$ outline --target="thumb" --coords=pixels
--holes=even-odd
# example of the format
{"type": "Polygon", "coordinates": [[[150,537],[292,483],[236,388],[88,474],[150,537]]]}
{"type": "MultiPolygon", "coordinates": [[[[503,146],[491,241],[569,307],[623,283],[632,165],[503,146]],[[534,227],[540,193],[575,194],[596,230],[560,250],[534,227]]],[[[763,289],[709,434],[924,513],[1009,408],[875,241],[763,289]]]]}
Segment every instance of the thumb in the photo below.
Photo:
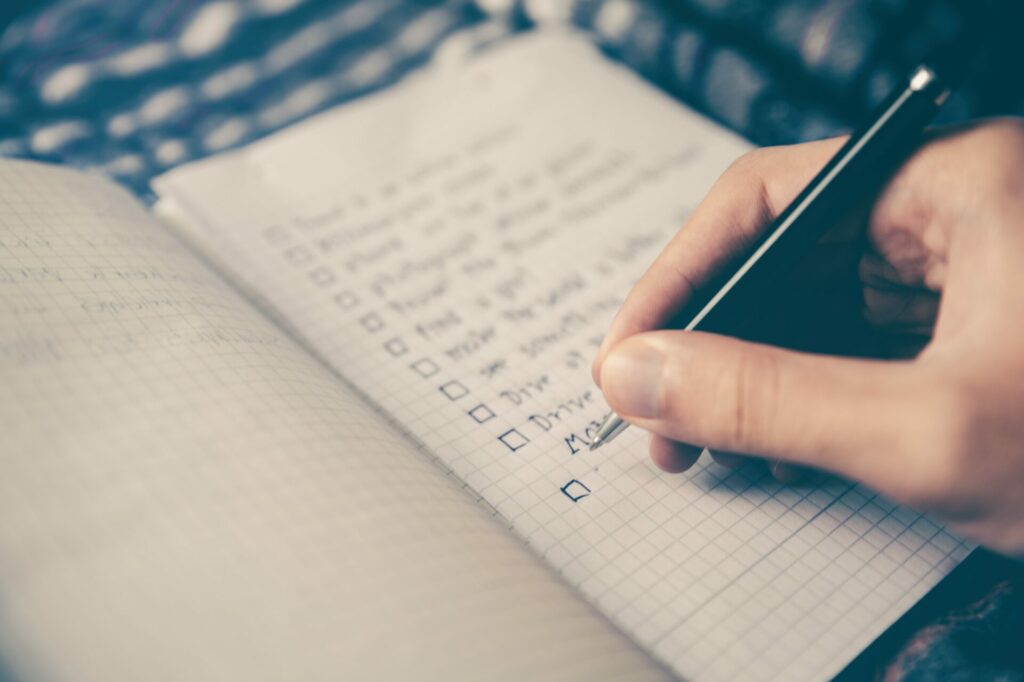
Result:
{"type": "Polygon", "coordinates": [[[868,483],[891,481],[901,459],[893,449],[906,439],[900,437],[904,414],[912,404],[914,372],[910,363],[878,362],[805,354],[698,332],[662,331],[634,335],[611,348],[601,369],[601,387],[610,406],[629,422],[673,440],[702,445],[715,450],[758,455],[823,469],[868,483]]]}

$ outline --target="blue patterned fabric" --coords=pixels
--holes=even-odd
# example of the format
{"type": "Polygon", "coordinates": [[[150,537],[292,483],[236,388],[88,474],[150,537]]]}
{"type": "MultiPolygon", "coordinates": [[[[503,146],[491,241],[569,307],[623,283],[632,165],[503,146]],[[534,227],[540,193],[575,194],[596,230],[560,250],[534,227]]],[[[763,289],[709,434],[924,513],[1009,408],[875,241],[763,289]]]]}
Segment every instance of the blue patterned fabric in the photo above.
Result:
{"type": "Polygon", "coordinates": [[[1,154],[45,159],[99,170],[143,193],[151,176],[175,165],[248,142],[323,109],[391,83],[426,60],[443,38],[484,18],[471,2],[402,2],[391,0],[332,2],[293,0],[223,0],[204,2],[177,0],[69,0],[54,3],[12,23],[0,41],[0,61],[3,65],[0,116],[10,131],[0,143],[1,154]]]}
{"type": "MultiPolygon", "coordinates": [[[[597,43],[672,94],[760,144],[788,143],[833,134],[854,125],[906,70],[935,45],[955,39],[971,14],[992,3],[957,4],[951,0],[304,0],[58,0],[39,4],[14,1],[0,41],[0,154],[49,160],[106,173],[143,195],[152,176],[176,165],[249,142],[326,108],[385,86],[434,57],[469,50],[539,23],[568,23],[591,33],[597,43]]],[[[946,118],[1022,109],[1020,91],[1012,102],[991,101],[982,83],[967,90],[946,108],[946,118]]]]}

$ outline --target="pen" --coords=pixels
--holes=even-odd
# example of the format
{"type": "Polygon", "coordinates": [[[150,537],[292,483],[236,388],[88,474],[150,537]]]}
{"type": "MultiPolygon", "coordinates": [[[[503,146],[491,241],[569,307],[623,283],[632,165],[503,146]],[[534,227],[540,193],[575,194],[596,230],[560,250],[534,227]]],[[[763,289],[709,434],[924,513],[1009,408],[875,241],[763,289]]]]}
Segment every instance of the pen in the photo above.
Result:
{"type": "MultiPolygon", "coordinates": [[[[951,91],[949,72],[923,64],[881,104],[870,124],[853,134],[836,154],[763,233],[735,268],[719,275],[720,286],[705,287],[687,306],[680,318],[688,321],[682,329],[689,331],[702,331],[725,335],[737,335],[752,306],[798,259],[800,254],[810,247],[859,200],[878,190],[919,145],[923,132],[951,91]]],[[[618,436],[629,424],[613,411],[601,424],[590,446],[594,450],[618,436]]]]}

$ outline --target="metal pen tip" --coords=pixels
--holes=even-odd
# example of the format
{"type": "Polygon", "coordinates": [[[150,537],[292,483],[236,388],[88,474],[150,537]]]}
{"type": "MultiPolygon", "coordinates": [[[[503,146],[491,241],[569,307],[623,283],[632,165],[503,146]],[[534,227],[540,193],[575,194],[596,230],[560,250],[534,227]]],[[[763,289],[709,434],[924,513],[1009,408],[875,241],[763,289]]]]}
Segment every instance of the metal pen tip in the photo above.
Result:
{"type": "Polygon", "coordinates": [[[590,451],[595,450],[602,445],[612,440],[628,426],[628,423],[613,412],[608,414],[595,435],[589,448],[590,451]]]}

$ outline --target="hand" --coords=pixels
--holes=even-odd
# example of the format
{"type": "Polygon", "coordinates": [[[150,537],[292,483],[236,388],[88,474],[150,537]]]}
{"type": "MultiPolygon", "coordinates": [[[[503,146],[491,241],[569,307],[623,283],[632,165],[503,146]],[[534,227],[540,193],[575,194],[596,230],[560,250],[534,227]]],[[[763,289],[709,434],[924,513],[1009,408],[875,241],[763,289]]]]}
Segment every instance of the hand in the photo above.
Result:
{"type": "Polygon", "coordinates": [[[907,162],[860,220],[860,242],[833,238],[834,244],[860,244],[860,278],[848,276],[862,291],[862,315],[888,341],[920,341],[923,349],[911,359],[863,359],[804,353],[697,332],[656,331],[718,267],[750,242],[834,154],[842,139],[753,151],[733,164],[629,294],[594,361],[594,375],[613,410],[652,434],[651,457],[665,471],[683,471],[694,463],[704,445],[728,464],[742,454],[829,471],[864,483],[892,499],[940,516],[961,534],[1007,554],[1024,556],[1024,120],[1000,120],[940,133],[907,162]]]}

